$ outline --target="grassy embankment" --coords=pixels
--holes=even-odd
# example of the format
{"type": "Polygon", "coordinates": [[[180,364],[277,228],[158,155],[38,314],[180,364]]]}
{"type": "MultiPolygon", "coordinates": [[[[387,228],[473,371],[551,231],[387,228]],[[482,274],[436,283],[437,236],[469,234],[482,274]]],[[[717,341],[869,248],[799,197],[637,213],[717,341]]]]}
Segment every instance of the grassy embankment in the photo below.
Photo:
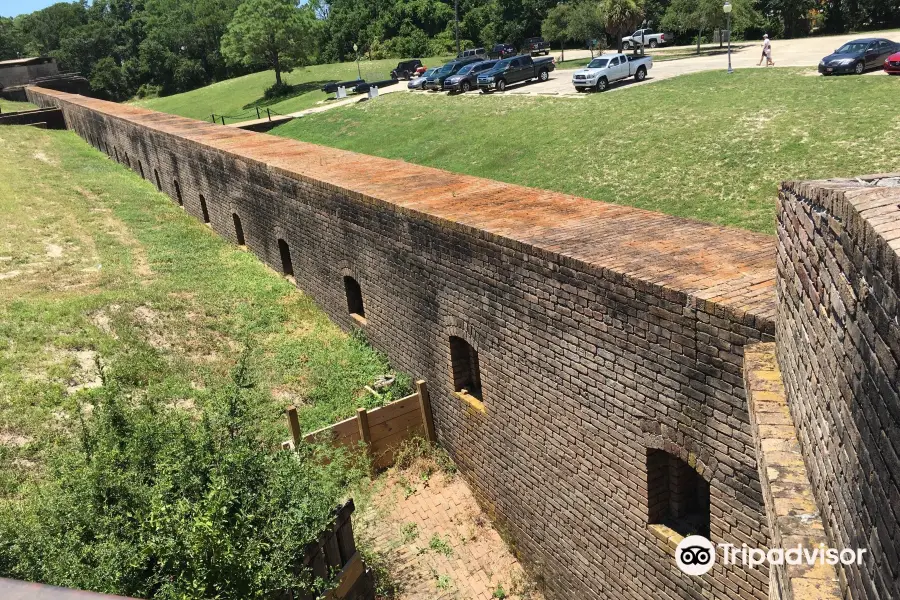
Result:
{"type": "MultiPolygon", "coordinates": [[[[135,101],[136,105],[160,111],[203,120],[210,120],[212,114],[240,117],[244,119],[256,118],[255,107],[268,108],[280,114],[287,114],[313,107],[333,96],[320,91],[321,86],[327,82],[353,80],[358,77],[357,63],[351,62],[309,66],[282,75],[285,82],[295,88],[289,96],[268,100],[264,98],[264,90],[274,84],[274,71],[265,71],[216,83],[206,87],[176,95],[135,101]]],[[[397,66],[398,58],[372,61],[361,61],[359,69],[365,81],[375,81],[389,78],[390,71],[397,66]]],[[[449,57],[430,57],[421,59],[426,66],[437,66],[447,61],[449,57]]],[[[394,85],[405,86],[407,82],[401,81],[394,85]]],[[[227,123],[242,119],[226,119],[227,123]]]]}
{"type": "Polygon", "coordinates": [[[20,102],[12,101],[0,98],[0,114],[19,111],[29,110],[33,110],[39,107],[28,102],[20,102]]]}
{"type": "Polygon", "coordinates": [[[774,234],[774,206],[779,182],[786,179],[838,177],[895,169],[900,122],[886,117],[885,108],[896,103],[898,80],[881,76],[827,78],[808,76],[809,70],[771,69],[758,71],[712,72],[685,76],[632,88],[573,99],[469,94],[455,97],[420,94],[396,94],[300,119],[273,130],[277,135],[524,185],[553,190],[774,234]]]}
{"type": "Polygon", "coordinates": [[[287,437],[282,411],[288,403],[300,406],[302,424],[307,431],[352,415],[357,405],[367,403],[361,388],[389,370],[388,362],[361,340],[342,333],[306,295],[251,254],[227,243],[138,176],[110,160],[71,133],[10,126],[0,129],[0,290],[0,494],[14,492],[18,483],[41,471],[42,458],[58,436],[67,436],[92,409],[92,393],[105,377],[128,389],[135,401],[141,398],[197,414],[212,395],[230,382],[229,372],[248,347],[250,363],[256,375],[259,417],[277,440],[287,437]]]}

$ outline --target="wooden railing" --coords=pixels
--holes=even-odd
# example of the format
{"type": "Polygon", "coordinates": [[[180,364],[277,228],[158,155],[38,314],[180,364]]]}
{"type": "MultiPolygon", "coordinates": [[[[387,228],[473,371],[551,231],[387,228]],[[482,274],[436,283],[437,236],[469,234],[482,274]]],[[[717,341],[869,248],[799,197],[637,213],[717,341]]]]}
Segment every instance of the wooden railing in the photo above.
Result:
{"type": "Polygon", "coordinates": [[[416,381],[416,393],[379,408],[371,410],[359,408],[356,416],[302,436],[295,407],[288,408],[288,421],[292,436],[292,442],[296,445],[302,440],[307,442],[320,441],[330,441],[333,445],[357,448],[363,441],[372,459],[373,466],[377,469],[385,468],[393,464],[396,452],[402,441],[419,434],[432,442],[436,441],[429,396],[425,380],[416,381]]]}

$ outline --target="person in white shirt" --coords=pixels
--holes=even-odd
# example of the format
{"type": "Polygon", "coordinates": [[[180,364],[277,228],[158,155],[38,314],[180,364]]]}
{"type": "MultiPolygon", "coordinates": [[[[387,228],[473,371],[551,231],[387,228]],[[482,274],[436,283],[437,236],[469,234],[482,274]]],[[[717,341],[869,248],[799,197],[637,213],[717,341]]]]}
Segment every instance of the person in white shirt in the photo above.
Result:
{"type": "Polygon", "coordinates": [[[762,48],[762,54],[758,66],[761,66],[763,60],[767,61],[766,62],[766,66],[774,66],[775,64],[771,57],[771,43],[768,35],[765,33],[762,48]]]}

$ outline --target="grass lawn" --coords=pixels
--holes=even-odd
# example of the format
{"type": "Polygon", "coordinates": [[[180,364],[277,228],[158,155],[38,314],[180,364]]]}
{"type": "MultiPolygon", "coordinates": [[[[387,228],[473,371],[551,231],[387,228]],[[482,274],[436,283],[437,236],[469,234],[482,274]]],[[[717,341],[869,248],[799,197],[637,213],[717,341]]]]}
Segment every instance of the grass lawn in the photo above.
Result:
{"type": "Polygon", "coordinates": [[[395,94],[299,119],[275,129],[274,134],[465,173],[774,234],[774,208],[778,184],[784,179],[838,177],[898,169],[896,152],[900,121],[889,116],[900,89],[897,79],[879,76],[826,78],[808,75],[808,70],[772,69],[734,73],[714,72],[683,76],[638,87],[572,99],[468,94],[454,97],[419,94],[395,94]]]}
{"type": "MultiPolygon", "coordinates": [[[[358,77],[357,63],[349,62],[310,66],[282,75],[285,83],[295,86],[294,93],[288,97],[266,100],[263,92],[275,83],[274,71],[265,71],[220,82],[192,91],[165,97],[135,101],[134,104],[158,111],[209,121],[212,114],[231,116],[226,122],[233,122],[256,118],[255,106],[266,107],[282,115],[310,108],[334,94],[324,94],[320,89],[326,82],[353,80],[358,77]]],[[[361,61],[359,67],[364,81],[386,80],[401,59],[386,59],[373,61],[361,61]]],[[[450,57],[431,57],[421,59],[426,66],[436,66],[448,61],[450,57]]],[[[405,80],[394,85],[406,85],[405,80]]]]}
{"type": "Polygon", "coordinates": [[[40,473],[41,460],[58,435],[66,435],[92,410],[92,392],[105,380],[118,382],[136,401],[145,397],[179,410],[198,412],[229,381],[229,372],[246,351],[257,382],[255,394],[260,418],[275,440],[288,437],[282,410],[291,403],[300,406],[302,424],[307,431],[355,414],[356,406],[368,404],[360,392],[378,376],[391,371],[387,361],[362,340],[343,334],[304,293],[249,254],[227,243],[138,176],[109,159],[70,132],[20,127],[0,127],[0,301],[0,494],[11,491],[33,472],[40,473]]]}
{"type": "Polygon", "coordinates": [[[28,102],[20,102],[12,101],[0,98],[0,114],[9,112],[13,112],[27,110],[33,110],[39,107],[28,102]]]}

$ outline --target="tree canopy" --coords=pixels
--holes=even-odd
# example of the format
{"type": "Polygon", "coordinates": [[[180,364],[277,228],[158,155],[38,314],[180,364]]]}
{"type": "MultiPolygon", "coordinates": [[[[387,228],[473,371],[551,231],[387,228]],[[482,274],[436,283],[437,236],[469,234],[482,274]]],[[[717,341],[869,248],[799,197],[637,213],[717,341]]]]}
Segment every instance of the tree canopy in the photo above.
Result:
{"type": "Polygon", "coordinates": [[[310,8],[298,8],[293,0],[245,0],[238,8],[222,39],[222,52],[229,64],[237,64],[251,67],[262,64],[275,70],[276,86],[283,86],[281,73],[307,61],[313,52],[315,23],[314,14],[310,8]]]}

